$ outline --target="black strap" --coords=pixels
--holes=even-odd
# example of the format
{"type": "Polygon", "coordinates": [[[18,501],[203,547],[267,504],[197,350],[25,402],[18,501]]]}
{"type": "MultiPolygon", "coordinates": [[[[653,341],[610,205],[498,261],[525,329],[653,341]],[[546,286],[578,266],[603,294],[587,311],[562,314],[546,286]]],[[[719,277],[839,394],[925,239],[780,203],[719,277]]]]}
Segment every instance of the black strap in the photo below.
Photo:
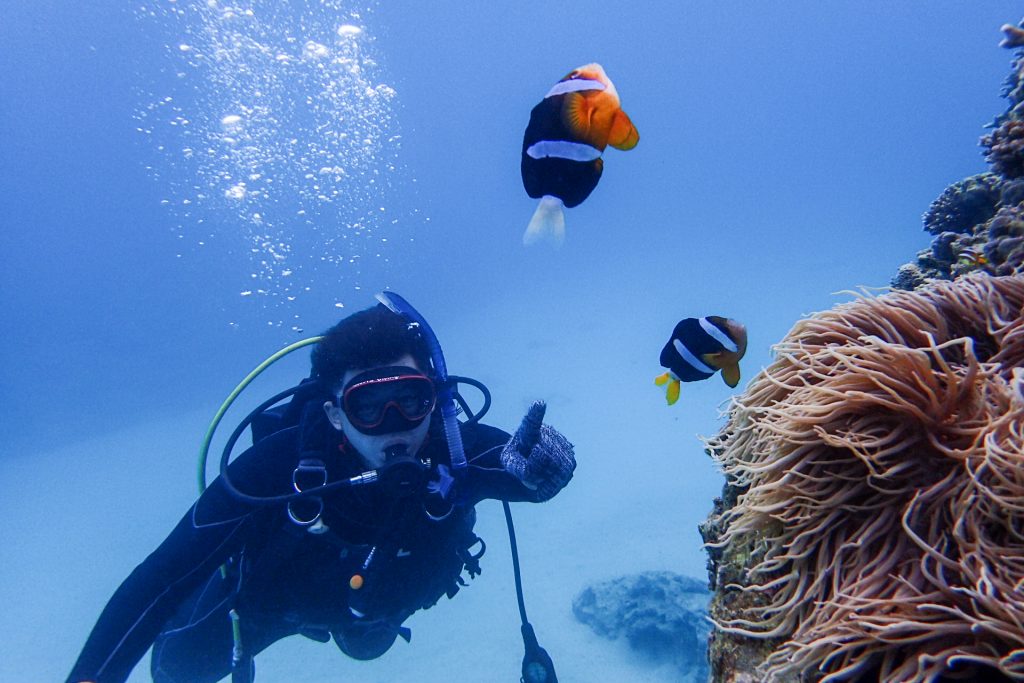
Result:
{"type": "Polygon", "coordinates": [[[255,676],[255,667],[254,658],[250,655],[243,655],[242,659],[233,661],[231,677],[232,683],[253,683],[255,676]]]}
{"type": "Polygon", "coordinates": [[[522,666],[522,672],[521,683],[557,683],[557,678],[552,661],[546,650],[539,645],[533,628],[527,618],[523,593],[516,538],[509,502],[502,500],[509,537],[513,566],[518,605],[522,623],[521,628],[525,651],[522,666]]]}

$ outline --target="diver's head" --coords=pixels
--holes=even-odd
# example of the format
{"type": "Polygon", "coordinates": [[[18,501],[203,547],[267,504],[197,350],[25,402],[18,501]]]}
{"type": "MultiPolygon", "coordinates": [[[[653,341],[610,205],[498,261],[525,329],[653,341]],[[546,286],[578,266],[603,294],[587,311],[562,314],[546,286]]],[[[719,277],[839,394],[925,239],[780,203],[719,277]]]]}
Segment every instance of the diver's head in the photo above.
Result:
{"type": "Polygon", "coordinates": [[[415,454],[425,442],[436,397],[433,380],[428,374],[431,367],[429,350],[417,328],[404,317],[392,312],[381,304],[348,317],[329,330],[312,353],[313,374],[335,399],[324,403],[324,411],[333,427],[341,431],[369,469],[379,468],[386,459],[385,452],[395,446],[402,446],[410,454],[415,454]]]}
{"type": "Polygon", "coordinates": [[[381,303],[348,316],[324,333],[323,338],[314,348],[311,358],[313,377],[326,388],[333,391],[341,386],[343,377],[348,370],[360,368],[364,369],[393,364],[401,357],[408,354],[415,360],[415,366],[429,375],[432,367],[430,349],[417,326],[413,324],[405,317],[391,311],[381,303]]]}
{"type": "Polygon", "coordinates": [[[397,446],[409,454],[415,454],[425,442],[437,398],[433,381],[422,372],[411,355],[407,354],[386,365],[347,370],[335,395],[335,400],[325,402],[324,409],[333,427],[340,430],[362,458],[367,468],[376,469],[384,464],[387,452],[397,446]]]}

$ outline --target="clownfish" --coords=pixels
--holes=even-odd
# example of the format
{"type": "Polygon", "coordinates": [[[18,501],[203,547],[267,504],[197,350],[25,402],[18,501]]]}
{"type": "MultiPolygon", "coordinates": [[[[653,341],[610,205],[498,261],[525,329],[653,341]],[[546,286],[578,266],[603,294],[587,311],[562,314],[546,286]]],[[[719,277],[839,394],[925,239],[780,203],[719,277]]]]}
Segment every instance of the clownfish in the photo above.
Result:
{"type": "Polygon", "coordinates": [[[960,250],[958,256],[958,263],[967,266],[983,267],[988,265],[989,261],[983,251],[975,246],[969,246],[960,250]]]}
{"type": "Polygon", "coordinates": [[[745,327],[737,321],[716,316],[687,318],[680,321],[675,327],[670,338],[661,351],[660,365],[670,370],[655,378],[655,385],[666,386],[666,398],[669,405],[675,404],[679,397],[681,381],[689,382],[707,379],[720,369],[727,386],[736,387],[740,378],[739,362],[745,353],[747,344],[747,335],[745,327]]]}
{"type": "Polygon", "coordinates": [[[547,236],[559,245],[564,237],[564,218],[563,207],[572,208],[583,202],[597,185],[603,170],[602,153],[609,144],[618,149],[629,150],[638,144],[639,134],[627,114],[621,109],[618,93],[600,65],[593,63],[576,68],[553,86],[541,102],[534,107],[524,134],[521,161],[522,182],[528,195],[541,200],[523,236],[523,241],[527,246],[547,236]]]}

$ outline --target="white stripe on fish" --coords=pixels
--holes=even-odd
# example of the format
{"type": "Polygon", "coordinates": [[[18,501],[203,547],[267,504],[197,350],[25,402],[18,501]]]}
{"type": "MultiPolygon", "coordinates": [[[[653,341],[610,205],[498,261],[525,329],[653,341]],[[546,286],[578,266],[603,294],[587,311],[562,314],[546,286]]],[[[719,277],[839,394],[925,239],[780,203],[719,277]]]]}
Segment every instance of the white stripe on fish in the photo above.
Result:
{"type": "Polygon", "coordinates": [[[605,90],[606,86],[599,81],[588,79],[571,79],[557,82],[545,96],[545,99],[555,96],[573,92],[592,90],[605,90]]]}
{"type": "Polygon", "coordinates": [[[727,350],[731,352],[736,352],[738,348],[735,342],[727,335],[705,317],[699,318],[699,324],[706,333],[718,342],[727,350]]]}
{"type": "Polygon", "coordinates": [[[691,353],[679,339],[673,339],[673,345],[676,350],[684,361],[700,372],[711,374],[715,373],[716,369],[708,366],[691,353]]]}
{"type": "Polygon", "coordinates": [[[532,158],[539,159],[549,157],[562,158],[582,162],[592,161],[601,157],[602,152],[594,147],[586,144],[562,140],[542,140],[528,147],[526,154],[532,158]]]}

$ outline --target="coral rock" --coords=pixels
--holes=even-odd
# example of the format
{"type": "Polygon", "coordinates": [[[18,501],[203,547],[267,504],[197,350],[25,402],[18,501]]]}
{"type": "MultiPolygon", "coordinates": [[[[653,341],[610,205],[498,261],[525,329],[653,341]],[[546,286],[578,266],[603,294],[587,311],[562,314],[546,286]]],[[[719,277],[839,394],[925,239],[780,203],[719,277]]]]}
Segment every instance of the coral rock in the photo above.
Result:
{"type": "Polygon", "coordinates": [[[1004,24],[1000,29],[1004,34],[1004,38],[998,46],[1006,48],[1015,48],[1024,47],[1024,29],[1010,24],[1004,24]]]}
{"type": "Polygon", "coordinates": [[[984,246],[984,253],[989,262],[992,271],[1000,275],[1024,274],[1024,205],[1001,209],[987,225],[987,241],[984,246]]]}
{"type": "Polygon", "coordinates": [[[1014,120],[1006,120],[990,134],[982,137],[981,144],[987,149],[986,159],[992,166],[992,171],[1007,178],[1016,178],[1024,176],[1024,121],[1014,120]]]}
{"type": "Polygon", "coordinates": [[[991,173],[987,173],[971,177],[949,186],[931,205],[923,218],[924,228],[933,235],[939,235],[946,232],[959,233],[968,233],[975,225],[988,221],[996,212],[996,207],[1000,200],[1000,179],[991,173]]]}
{"type": "Polygon", "coordinates": [[[655,663],[670,662],[695,682],[707,681],[706,643],[710,628],[707,618],[707,605],[710,595],[704,583],[698,580],[669,572],[647,572],[603,582],[586,588],[573,600],[573,612],[578,620],[590,626],[597,634],[612,639],[623,636],[633,649],[655,663]]]}

